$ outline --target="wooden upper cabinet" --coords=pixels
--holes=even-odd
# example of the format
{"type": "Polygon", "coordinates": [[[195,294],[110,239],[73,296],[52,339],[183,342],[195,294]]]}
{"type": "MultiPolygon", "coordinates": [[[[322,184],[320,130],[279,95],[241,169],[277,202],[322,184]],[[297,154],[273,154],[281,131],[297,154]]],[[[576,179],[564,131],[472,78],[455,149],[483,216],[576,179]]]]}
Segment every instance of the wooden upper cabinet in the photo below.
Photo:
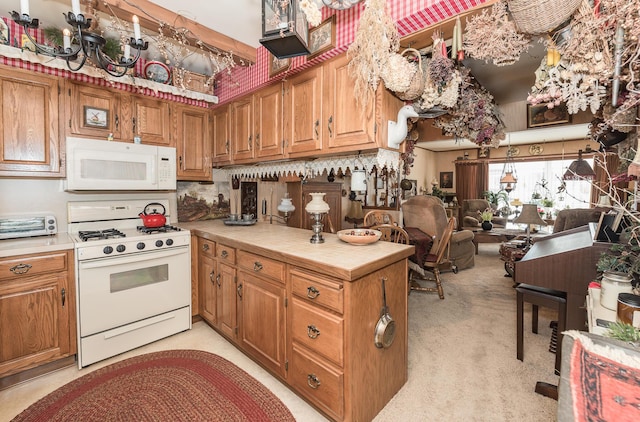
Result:
{"type": "Polygon", "coordinates": [[[131,142],[134,137],[122,130],[125,119],[121,105],[121,92],[106,88],[67,81],[65,92],[67,101],[66,112],[67,133],[73,136],[84,136],[101,139],[107,139],[112,133],[115,140],[125,140],[131,142]]]}
{"type": "Polygon", "coordinates": [[[0,67],[0,176],[64,177],[64,166],[61,160],[61,150],[64,146],[60,134],[59,101],[59,82],[57,77],[10,68],[0,67]]]}
{"type": "Polygon", "coordinates": [[[311,152],[319,152],[322,148],[323,133],[325,126],[321,123],[322,119],[323,66],[319,66],[292,77],[285,85],[284,124],[284,138],[287,151],[290,156],[303,156],[311,152]]]}
{"type": "Polygon", "coordinates": [[[210,110],[197,107],[181,105],[177,107],[175,113],[177,120],[177,135],[176,139],[177,149],[177,176],[179,180],[209,180],[211,177],[211,153],[212,149],[210,131],[210,110]]]}
{"type": "Polygon", "coordinates": [[[176,146],[174,140],[171,135],[171,104],[167,101],[146,97],[136,97],[133,98],[133,116],[131,121],[133,129],[133,136],[140,136],[143,144],[153,144],[163,146],[176,146]]]}
{"type": "Polygon", "coordinates": [[[283,131],[282,127],[283,123],[283,95],[281,83],[268,87],[257,92],[254,96],[254,120],[255,124],[254,135],[254,154],[256,158],[282,158],[283,154],[283,131]]]}
{"type": "Polygon", "coordinates": [[[233,154],[232,159],[234,163],[253,159],[254,155],[254,146],[253,107],[253,95],[234,101],[231,105],[231,128],[232,142],[231,142],[233,154]]]}
{"type": "Polygon", "coordinates": [[[324,151],[329,152],[338,152],[346,150],[353,150],[355,146],[364,149],[376,147],[376,102],[375,95],[367,105],[357,104],[354,92],[355,84],[347,69],[349,58],[345,55],[324,64],[324,74],[323,123],[326,129],[325,133],[324,151]]]}
{"type": "Polygon", "coordinates": [[[220,165],[229,164],[231,161],[231,155],[230,151],[231,145],[231,127],[230,106],[226,105],[213,110],[211,116],[212,121],[211,125],[211,129],[213,140],[213,165],[220,165]]]}

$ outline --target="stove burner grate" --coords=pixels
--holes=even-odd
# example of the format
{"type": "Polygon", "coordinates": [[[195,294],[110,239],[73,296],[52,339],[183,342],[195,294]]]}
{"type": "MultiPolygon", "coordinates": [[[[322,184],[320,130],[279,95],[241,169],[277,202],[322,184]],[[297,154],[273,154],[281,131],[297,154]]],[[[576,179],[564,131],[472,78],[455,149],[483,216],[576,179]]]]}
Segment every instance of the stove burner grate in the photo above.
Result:
{"type": "Polygon", "coordinates": [[[102,230],[78,231],[79,238],[83,241],[94,240],[98,240],[116,238],[122,238],[127,236],[124,233],[114,228],[102,230]]]}
{"type": "Polygon", "coordinates": [[[141,233],[149,234],[158,233],[165,233],[170,232],[181,231],[182,230],[178,227],[169,225],[163,225],[165,226],[155,227],[137,226],[137,231],[141,233]]]}

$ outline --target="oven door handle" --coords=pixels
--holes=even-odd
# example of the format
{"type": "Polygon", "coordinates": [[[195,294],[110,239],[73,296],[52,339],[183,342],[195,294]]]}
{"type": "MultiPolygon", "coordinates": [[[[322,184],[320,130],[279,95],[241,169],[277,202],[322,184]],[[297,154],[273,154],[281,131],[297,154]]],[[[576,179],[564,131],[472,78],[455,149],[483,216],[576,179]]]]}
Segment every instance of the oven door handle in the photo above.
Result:
{"type": "Polygon", "coordinates": [[[108,267],[116,265],[126,264],[139,262],[159,259],[178,255],[182,255],[188,252],[188,245],[175,248],[144,253],[137,253],[121,256],[100,258],[93,260],[81,261],[79,264],[80,268],[85,269],[108,267]]]}

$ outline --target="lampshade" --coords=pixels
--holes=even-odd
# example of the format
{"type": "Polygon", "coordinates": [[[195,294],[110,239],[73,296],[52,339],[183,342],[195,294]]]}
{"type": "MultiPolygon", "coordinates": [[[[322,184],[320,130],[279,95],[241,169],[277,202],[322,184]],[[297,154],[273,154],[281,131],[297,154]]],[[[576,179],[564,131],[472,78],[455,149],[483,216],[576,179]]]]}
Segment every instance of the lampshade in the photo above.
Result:
{"type": "Polygon", "coordinates": [[[500,183],[507,184],[511,183],[513,184],[517,183],[517,179],[514,177],[512,172],[509,171],[504,174],[504,176],[500,178],[500,183]]]}
{"type": "Polygon", "coordinates": [[[579,150],[578,154],[578,159],[574,160],[566,171],[563,176],[563,180],[585,180],[583,179],[592,180],[595,178],[595,173],[589,164],[589,163],[582,159],[582,150],[579,150]]]}
{"type": "Polygon", "coordinates": [[[285,193],[285,195],[281,200],[280,204],[278,205],[277,210],[286,214],[294,211],[295,207],[292,203],[292,199],[288,197],[288,193],[285,193]]]}
{"type": "Polygon", "coordinates": [[[364,214],[362,206],[362,202],[358,200],[354,200],[350,201],[350,208],[346,216],[347,217],[351,219],[360,219],[364,217],[364,214]]]}
{"type": "Polygon", "coordinates": [[[305,209],[307,213],[314,214],[318,214],[327,213],[330,209],[329,205],[322,199],[326,193],[322,193],[318,192],[319,193],[310,193],[312,200],[306,205],[305,209]]]}
{"type": "Polygon", "coordinates": [[[518,206],[522,206],[524,204],[518,199],[520,198],[516,198],[510,202],[510,205],[518,207],[518,206]]]}
{"type": "Polygon", "coordinates": [[[366,175],[366,171],[357,169],[352,171],[351,176],[351,191],[357,192],[360,191],[367,191],[366,175]]]}
{"type": "Polygon", "coordinates": [[[538,212],[536,204],[524,204],[522,211],[518,217],[514,219],[513,223],[520,224],[525,224],[548,225],[540,216],[538,212]]]}
{"type": "Polygon", "coordinates": [[[603,207],[607,207],[611,206],[611,202],[609,196],[604,194],[599,196],[599,200],[597,205],[603,207]]]}
{"type": "Polygon", "coordinates": [[[439,182],[438,181],[435,177],[431,180],[431,184],[434,186],[437,186],[439,182]]]}

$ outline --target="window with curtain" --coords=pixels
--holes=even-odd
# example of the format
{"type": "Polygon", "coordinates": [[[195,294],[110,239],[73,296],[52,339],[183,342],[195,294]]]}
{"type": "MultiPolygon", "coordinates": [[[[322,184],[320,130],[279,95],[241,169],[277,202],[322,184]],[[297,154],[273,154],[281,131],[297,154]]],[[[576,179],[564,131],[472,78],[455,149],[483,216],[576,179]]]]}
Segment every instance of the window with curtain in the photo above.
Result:
{"type": "MultiPolygon", "coordinates": [[[[553,206],[544,208],[555,216],[555,212],[567,208],[586,208],[590,207],[591,185],[588,181],[577,181],[569,180],[565,181],[566,190],[559,192],[562,182],[562,176],[571,163],[573,159],[553,160],[518,162],[514,164],[516,171],[517,183],[509,195],[510,200],[519,199],[523,204],[530,203],[536,203],[542,207],[542,200],[533,198],[535,193],[539,194],[541,199],[546,198],[553,201],[553,206]]],[[[500,180],[505,163],[490,163],[489,168],[489,190],[496,192],[500,189],[500,180]]],[[[593,158],[584,158],[593,169],[594,163],[593,158]]]]}

